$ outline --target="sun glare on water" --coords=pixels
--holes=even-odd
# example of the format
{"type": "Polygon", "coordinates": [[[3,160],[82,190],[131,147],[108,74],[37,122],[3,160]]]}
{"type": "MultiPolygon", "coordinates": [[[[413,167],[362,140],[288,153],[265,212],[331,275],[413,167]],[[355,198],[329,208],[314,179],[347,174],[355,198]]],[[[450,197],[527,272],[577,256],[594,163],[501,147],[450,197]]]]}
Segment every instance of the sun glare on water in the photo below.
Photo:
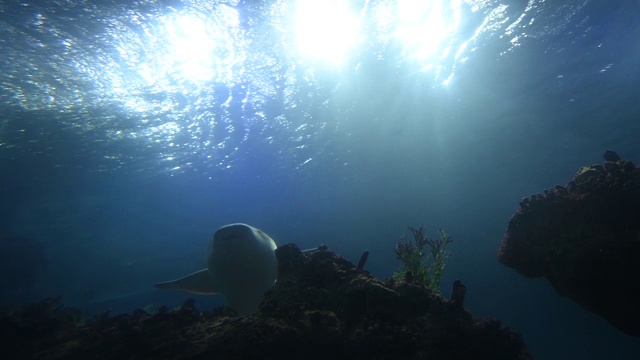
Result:
{"type": "Polygon", "coordinates": [[[357,45],[359,35],[360,21],[359,15],[350,9],[348,0],[299,0],[295,5],[295,32],[298,50],[302,55],[317,59],[324,60],[337,65],[342,64],[357,45]]]}
{"type": "Polygon", "coordinates": [[[420,71],[432,71],[439,77],[450,77],[450,74],[444,74],[445,66],[442,60],[457,53],[467,45],[456,42],[456,35],[459,31],[462,20],[462,0],[449,1],[439,0],[426,1],[422,0],[406,0],[373,2],[364,0],[360,9],[355,8],[352,1],[342,0],[300,0],[295,3],[295,14],[291,21],[296,25],[291,28],[295,35],[298,54],[306,58],[338,66],[343,64],[347,59],[355,57],[358,49],[363,43],[378,40],[371,38],[374,34],[365,34],[361,24],[366,19],[378,29],[377,37],[393,45],[401,51],[400,56],[405,63],[417,66],[420,71]]]}
{"type": "Polygon", "coordinates": [[[447,46],[447,42],[458,29],[460,22],[460,1],[432,1],[410,0],[400,0],[398,3],[397,13],[398,17],[397,22],[397,28],[395,35],[399,40],[403,42],[405,50],[410,57],[424,60],[439,55],[447,46]]]}
{"type": "Polygon", "coordinates": [[[166,24],[166,34],[169,45],[168,53],[172,55],[171,63],[175,64],[175,71],[179,72],[183,78],[193,81],[207,81],[213,79],[215,75],[214,57],[222,60],[215,51],[219,46],[214,39],[208,30],[209,27],[202,18],[192,15],[185,15],[168,20],[166,24]]]}
{"type": "Polygon", "coordinates": [[[199,86],[210,82],[229,84],[237,81],[237,65],[243,62],[245,55],[245,42],[240,36],[238,14],[235,9],[221,7],[217,14],[207,14],[187,9],[179,12],[172,12],[152,20],[153,23],[147,25],[143,33],[139,34],[140,44],[136,49],[128,42],[131,37],[120,37],[125,42],[118,47],[128,50],[123,55],[123,62],[127,63],[129,70],[133,76],[121,82],[127,85],[127,89],[122,89],[124,94],[132,88],[149,88],[155,91],[176,91],[186,94],[197,90],[199,86]]]}

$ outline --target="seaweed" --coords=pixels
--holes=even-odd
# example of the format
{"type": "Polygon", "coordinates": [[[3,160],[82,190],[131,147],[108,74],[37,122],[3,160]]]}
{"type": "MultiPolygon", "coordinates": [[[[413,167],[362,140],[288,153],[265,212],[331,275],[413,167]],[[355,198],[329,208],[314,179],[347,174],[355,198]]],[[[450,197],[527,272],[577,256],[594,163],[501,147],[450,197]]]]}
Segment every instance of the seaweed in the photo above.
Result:
{"type": "Polygon", "coordinates": [[[407,281],[416,281],[423,284],[430,289],[436,294],[440,294],[440,282],[446,261],[450,254],[446,250],[446,246],[453,241],[449,235],[440,228],[438,232],[439,238],[435,239],[428,238],[426,234],[423,226],[417,229],[411,226],[407,226],[413,237],[410,241],[404,233],[397,242],[395,247],[395,251],[397,259],[402,261],[402,265],[393,275],[393,279],[403,279],[407,281]],[[422,252],[425,246],[430,246],[430,251],[426,253],[422,252]]]}

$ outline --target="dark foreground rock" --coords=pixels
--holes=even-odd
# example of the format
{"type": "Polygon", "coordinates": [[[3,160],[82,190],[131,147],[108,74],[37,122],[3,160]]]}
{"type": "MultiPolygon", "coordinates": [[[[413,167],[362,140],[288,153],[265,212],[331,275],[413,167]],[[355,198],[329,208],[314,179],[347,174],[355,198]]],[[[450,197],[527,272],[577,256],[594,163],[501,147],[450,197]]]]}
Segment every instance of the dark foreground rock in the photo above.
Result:
{"type": "Polygon", "coordinates": [[[499,261],[527,277],[546,277],[560,295],[570,298],[589,310],[598,314],[629,335],[640,336],[640,170],[629,161],[623,160],[611,150],[604,154],[606,162],[602,165],[583,166],[567,186],[559,186],[522,200],[519,208],[509,222],[498,256],[499,261]]]}
{"type": "Polygon", "coordinates": [[[295,245],[285,245],[278,248],[279,273],[276,285],[267,293],[258,313],[244,317],[236,317],[228,311],[200,312],[195,309],[192,300],[173,312],[163,307],[153,315],[139,309],[130,315],[99,316],[86,325],[80,312],[62,307],[53,300],[29,306],[0,318],[0,336],[4,353],[14,354],[23,359],[273,359],[531,359],[521,337],[493,318],[477,319],[463,309],[464,286],[456,283],[454,301],[449,301],[433,294],[419,283],[400,281],[381,282],[327,249],[303,255],[295,245]]]}

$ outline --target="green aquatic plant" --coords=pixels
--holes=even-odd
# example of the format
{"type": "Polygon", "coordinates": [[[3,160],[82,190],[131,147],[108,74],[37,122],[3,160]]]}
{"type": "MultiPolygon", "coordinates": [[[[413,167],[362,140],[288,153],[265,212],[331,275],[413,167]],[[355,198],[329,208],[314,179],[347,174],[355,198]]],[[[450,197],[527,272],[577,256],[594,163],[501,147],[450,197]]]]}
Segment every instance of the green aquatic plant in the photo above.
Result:
{"type": "Polygon", "coordinates": [[[393,279],[398,279],[413,280],[422,283],[435,293],[439,293],[441,277],[449,254],[446,250],[446,246],[453,241],[449,235],[441,229],[438,230],[439,238],[435,239],[428,238],[422,225],[419,229],[409,226],[408,228],[414,238],[410,241],[404,233],[398,241],[395,247],[396,256],[402,263],[401,267],[393,274],[393,279]],[[426,246],[430,246],[430,251],[426,253],[422,251],[426,246]]]}
{"type": "Polygon", "coordinates": [[[149,304],[145,306],[144,306],[142,310],[146,313],[150,315],[153,315],[155,311],[154,310],[155,308],[153,304],[149,304]]]}

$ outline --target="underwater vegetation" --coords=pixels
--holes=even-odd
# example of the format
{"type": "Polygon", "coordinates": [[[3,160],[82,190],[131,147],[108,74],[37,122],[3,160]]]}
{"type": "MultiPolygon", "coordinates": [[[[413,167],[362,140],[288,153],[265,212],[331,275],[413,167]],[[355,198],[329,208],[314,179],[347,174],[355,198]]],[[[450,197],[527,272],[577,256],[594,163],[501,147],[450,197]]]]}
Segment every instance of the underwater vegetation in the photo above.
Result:
{"type": "Polygon", "coordinates": [[[398,241],[395,247],[396,256],[402,263],[401,267],[393,274],[393,279],[403,279],[408,281],[412,280],[424,284],[436,294],[440,294],[440,285],[442,273],[446,263],[449,254],[446,250],[446,246],[453,241],[449,235],[441,229],[438,230],[439,239],[429,239],[426,234],[423,226],[417,229],[411,226],[407,226],[413,237],[410,241],[404,233],[398,241]],[[425,253],[423,250],[428,244],[430,251],[425,253]]]}

